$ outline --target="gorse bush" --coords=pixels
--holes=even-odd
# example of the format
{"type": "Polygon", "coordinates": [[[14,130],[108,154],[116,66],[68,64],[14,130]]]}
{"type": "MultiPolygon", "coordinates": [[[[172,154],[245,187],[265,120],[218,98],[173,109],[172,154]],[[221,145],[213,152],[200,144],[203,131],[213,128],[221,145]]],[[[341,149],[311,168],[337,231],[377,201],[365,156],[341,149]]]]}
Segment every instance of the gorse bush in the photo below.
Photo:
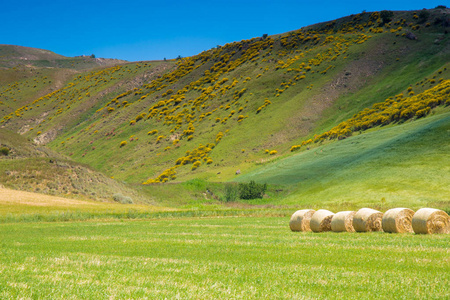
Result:
{"type": "Polygon", "coordinates": [[[199,161],[197,161],[193,163],[191,170],[194,170],[198,168],[201,164],[201,162],[199,161]]]}
{"type": "Polygon", "coordinates": [[[239,197],[246,200],[259,198],[263,198],[265,192],[267,188],[267,184],[259,184],[254,181],[250,181],[249,183],[239,183],[239,197]]]}

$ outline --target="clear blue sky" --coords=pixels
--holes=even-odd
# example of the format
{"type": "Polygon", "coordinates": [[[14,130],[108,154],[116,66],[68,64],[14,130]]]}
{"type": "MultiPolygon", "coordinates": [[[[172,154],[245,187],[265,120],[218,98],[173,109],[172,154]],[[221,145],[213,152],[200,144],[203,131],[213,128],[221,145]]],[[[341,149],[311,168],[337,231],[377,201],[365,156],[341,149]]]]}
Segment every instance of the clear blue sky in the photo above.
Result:
{"type": "Polygon", "coordinates": [[[265,33],[270,35],[297,29],[312,24],[366,11],[393,10],[410,10],[434,7],[449,4],[442,0],[418,1],[388,1],[384,0],[370,1],[289,0],[229,1],[204,0],[198,1],[165,0],[155,1],[133,0],[124,1],[106,0],[51,0],[32,1],[28,0],[1,0],[0,11],[0,44],[9,44],[46,49],[67,56],[87,55],[94,54],[98,57],[126,59],[130,61],[159,59],[193,55],[216,46],[239,40],[260,36],[265,33]]]}

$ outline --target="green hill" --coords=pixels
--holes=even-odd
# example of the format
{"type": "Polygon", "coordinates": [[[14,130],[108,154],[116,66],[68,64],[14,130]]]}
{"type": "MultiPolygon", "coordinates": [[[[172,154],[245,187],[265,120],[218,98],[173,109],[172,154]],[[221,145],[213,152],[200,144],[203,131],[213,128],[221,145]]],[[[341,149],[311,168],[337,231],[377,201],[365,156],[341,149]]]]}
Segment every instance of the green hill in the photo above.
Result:
{"type": "MultiPolygon", "coordinates": [[[[407,164],[392,172],[392,177],[398,176],[403,168],[417,169],[423,162],[421,153],[441,148],[432,160],[436,162],[445,149],[435,145],[446,145],[445,128],[449,109],[446,99],[435,102],[421,99],[435,89],[448,84],[450,67],[448,8],[419,11],[362,13],[275,36],[265,36],[219,46],[194,56],[172,61],[130,63],[88,71],[65,76],[64,82],[56,88],[46,79],[4,85],[0,95],[0,109],[3,113],[1,126],[20,133],[36,142],[125,183],[136,185],[147,184],[146,191],[164,197],[162,190],[184,190],[184,184],[159,185],[163,182],[179,183],[197,179],[213,182],[251,179],[290,186],[287,200],[267,200],[278,203],[299,203],[298,195],[313,196],[310,201],[320,201],[321,186],[319,178],[323,178],[333,191],[325,201],[361,203],[349,200],[355,195],[344,196],[340,184],[330,179],[344,172],[351,173],[345,180],[356,185],[354,178],[374,182],[377,176],[364,178],[364,171],[376,162],[387,164],[409,148],[379,158],[384,145],[396,145],[405,139],[419,151],[408,153],[407,164]],[[311,154],[321,150],[326,152],[335,147],[347,155],[331,152],[325,161],[311,154]],[[351,126],[331,130],[359,113],[362,121],[351,126]],[[387,103],[392,100],[398,105],[382,104],[397,111],[391,114],[372,106],[377,103],[387,103]],[[428,144],[418,138],[428,128],[432,128],[433,137],[428,144]],[[290,150],[303,142],[309,153],[292,154],[290,150]],[[284,171],[283,164],[309,165],[314,171],[298,167],[284,171]],[[33,88],[38,90],[53,89],[47,93],[30,93],[33,88]],[[402,128],[413,133],[405,136],[400,135],[402,128]],[[355,148],[350,147],[352,141],[360,141],[355,148]],[[368,129],[374,132],[360,134],[368,129]],[[237,169],[243,175],[235,176],[237,169]],[[308,186],[306,193],[302,181],[308,186]],[[362,164],[348,163],[355,160],[362,164]],[[298,181],[291,177],[305,178],[298,181]]],[[[398,198],[402,204],[409,196],[433,203],[448,202],[443,195],[445,187],[435,193],[426,183],[420,195],[413,194],[418,186],[398,198]]],[[[439,163],[430,163],[427,167],[431,175],[425,181],[434,180],[445,171],[439,163]]],[[[381,201],[380,190],[390,184],[385,183],[366,197],[370,203],[381,201]]],[[[401,185],[395,181],[391,195],[397,192],[401,185]]],[[[368,188],[361,184],[359,194],[368,188]]],[[[389,169],[379,168],[378,174],[389,169]]]]}
{"type": "Polygon", "coordinates": [[[279,204],[304,204],[320,208],[321,204],[341,208],[370,206],[384,210],[396,205],[418,208],[426,206],[450,208],[449,196],[450,166],[450,111],[419,120],[366,133],[334,143],[325,144],[300,153],[285,159],[276,161],[238,178],[238,181],[254,181],[289,186],[296,191],[283,200],[279,204]]]}

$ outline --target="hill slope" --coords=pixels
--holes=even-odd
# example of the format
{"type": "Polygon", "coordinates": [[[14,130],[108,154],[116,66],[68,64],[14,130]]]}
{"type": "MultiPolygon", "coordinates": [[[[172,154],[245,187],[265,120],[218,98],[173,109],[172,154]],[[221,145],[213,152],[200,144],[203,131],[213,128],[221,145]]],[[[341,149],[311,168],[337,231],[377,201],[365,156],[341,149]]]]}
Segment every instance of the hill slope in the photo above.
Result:
{"type": "Polygon", "coordinates": [[[73,161],[45,147],[39,146],[31,142],[25,138],[15,133],[0,129],[0,148],[2,151],[0,154],[0,186],[26,191],[84,199],[92,199],[110,202],[124,200],[129,200],[137,202],[151,203],[151,198],[144,196],[130,188],[111,179],[85,165],[73,161]]]}
{"type": "Polygon", "coordinates": [[[107,66],[125,62],[126,61],[114,59],[95,58],[95,56],[89,56],[67,57],[60,55],[48,50],[12,45],[8,45],[0,44],[0,68],[6,68],[24,66],[39,68],[37,67],[56,68],[83,69],[88,69],[100,66],[107,66]]]}
{"type": "MultiPolygon", "coordinates": [[[[320,141],[314,138],[373,105],[402,94],[412,99],[413,94],[421,94],[449,79],[450,59],[449,38],[445,33],[448,29],[448,9],[434,9],[418,12],[364,13],[275,36],[258,38],[229,44],[206,51],[198,55],[175,61],[129,64],[78,74],[52,92],[14,106],[10,97],[1,124],[6,128],[19,132],[41,144],[46,144],[55,150],[120,180],[134,184],[172,181],[177,182],[197,178],[213,181],[232,180],[237,169],[244,173],[269,161],[291,155],[290,148],[310,139],[319,143],[329,143],[328,139],[338,136],[324,135],[320,141]]],[[[434,104],[420,118],[432,113],[440,106],[446,114],[445,101],[434,104]]],[[[14,97],[22,96],[26,91],[16,87],[14,97]]],[[[390,120],[395,122],[418,118],[412,113],[411,118],[390,120]]],[[[361,130],[378,126],[382,123],[372,123],[361,130]]],[[[444,141],[443,135],[436,135],[436,139],[444,141]]],[[[2,95],[10,95],[12,91],[7,89],[2,95]]],[[[424,149],[434,146],[427,144],[421,144],[424,149]]],[[[308,147],[317,147],[316,142],[308,147]]]]}
{"type": "Polygon", "coordinates": [[[319,146],[255,170],[238,178],[238,182],[252,180],[274,184],[294,185],[296,192],[283,200],[283,204],[302,203],[319,207],[323,205],[350,206],[356,207],[369,206],[384,209],[397,205],[418,208],[426,206],[450,208],[449,190],[450,171],[450,110],[420,120],[369,132],[340,141],[319,146]]]}

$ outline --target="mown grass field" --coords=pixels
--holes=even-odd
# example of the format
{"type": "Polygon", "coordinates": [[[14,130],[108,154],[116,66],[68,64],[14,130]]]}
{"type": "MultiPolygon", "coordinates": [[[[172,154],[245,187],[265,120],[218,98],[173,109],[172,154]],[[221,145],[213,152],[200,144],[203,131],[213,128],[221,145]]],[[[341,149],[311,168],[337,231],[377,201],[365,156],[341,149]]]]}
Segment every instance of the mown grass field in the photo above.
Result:
{"type": "Polygon", "coordinates": [[[142,204],[138,205],[125,204],[87,200],[79,200],[71,198],[67,198],[1,188],[0,189],[0,222],[8,220],[20,221],[55,220],[78,219],[91,218],[96,215],[103,216],[116,214],[121,215],[128,214],[131,210],[135,213],[144,213],[173,210],[173,209],[142,204]]]}
{"type": "Polygon", "coordinates": [[[289,218],[266,218],[230,217],[226,218],[195,218],[137,221],[47,223],[21,223],[0,225],[0,298],[41,299],[119,299],[132,298],[231,299],[240,298],[297,299],[447,299],[450,295],[450,235],[426,235],[374,233],[360,234],[340,233],[292,233],[288,226],[289,218]]]}
{"type": "Polygon", "coordinates": [[[207,203],[198,199],[189,199],[185,202],[180,202],[178,207],[158,206],[146,204],[123,204],[116,202],[101,202],[92,200],[68,198],[0,188],[0,223],[22,223],[45,222],[57,222],[99,220],[103,221],[122,220],[178,218],[197,217],[222,217],[231,216],[235,217],[248,216],[258,217],[273,216],[283,217],[290,216],[293,207],[243,206],[241,202],[234,205],[226,206],[217,200],[207,203]]]}

